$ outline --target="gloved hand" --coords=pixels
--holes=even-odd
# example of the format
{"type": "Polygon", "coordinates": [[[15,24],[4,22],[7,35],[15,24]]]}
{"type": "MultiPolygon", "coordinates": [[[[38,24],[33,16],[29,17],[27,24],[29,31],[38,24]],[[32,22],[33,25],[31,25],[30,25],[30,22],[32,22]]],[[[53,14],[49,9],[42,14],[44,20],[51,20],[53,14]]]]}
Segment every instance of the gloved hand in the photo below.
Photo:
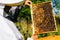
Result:
{"type": "Polygon", "coordinates": [[[25,2],[25,6],[26,5],[30,6],[32,3],[30,0],[26,0],[25,2]]]}

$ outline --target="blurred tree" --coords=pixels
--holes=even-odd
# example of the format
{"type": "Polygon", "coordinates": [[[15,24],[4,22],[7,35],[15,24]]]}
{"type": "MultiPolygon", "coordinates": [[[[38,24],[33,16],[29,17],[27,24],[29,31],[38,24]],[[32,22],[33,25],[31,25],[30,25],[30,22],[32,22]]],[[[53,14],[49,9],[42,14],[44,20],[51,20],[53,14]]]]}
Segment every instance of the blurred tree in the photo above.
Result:
{"type": "Polygon", "coordinates": [[[24,6],[20,12],[19,17],[20,15],[20,19],[25,18],[27,21],[27,23],[31,22],[31,16],[30,7],[29,6],[25,6],[25,8],[24,6]]]}
{"type": "Polygon", "coordinates": [[[59,11],[60,9],[60,0],[52,0],[53,4],[53,7],[56,7],[59,11]]]}
{"type": "MultiPolygon", "coordinates": [[[[30,35],[29,32],[31,32],[30,30],[31,30],[31,28],[30,25],[28,26],[28,24],[30,24],[31,23],[31,12],[30,12],[30,7],[29,6],[25,6],[21,10],[18,17],[19,17],[19,21],[21,23],[24,20],[24,22],[22,23],[22,25],[21,25],[24,30],[24,32],[23,34],[25,38],[25,40],[29,37],[30,37],[32,33],[30,35]],[[27,26],[22,26],[26,24],[27,26]],[[25,23],[26,22],[26,23],[25,23]],[[25,24],[24,23],[25,23],[25,24]],[[30,28],[30,29],[29,29],[30,28]],[[26,29],[26,30],[25,29],[26,29]]],[[[23,31],[23,30],[22,31],[23,31]]]]}

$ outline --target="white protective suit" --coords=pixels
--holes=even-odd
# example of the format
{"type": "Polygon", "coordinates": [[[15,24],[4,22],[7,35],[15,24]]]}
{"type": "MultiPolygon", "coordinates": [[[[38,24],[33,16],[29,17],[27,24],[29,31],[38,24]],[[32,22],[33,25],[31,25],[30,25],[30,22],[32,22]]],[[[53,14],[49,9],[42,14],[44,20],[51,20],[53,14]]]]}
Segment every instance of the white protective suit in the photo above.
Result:
{"type": "MultiPolygon", "coordinates": [[[[2,4],[0,7],[0,40],[23,40],[23,37],[20,33],[16,27],[13,22],[3,17],[3,10],[4,6],[2,4]]],[[[29,40],[33,40],[30,38],[26,39],[29,40]]]]}
{"type": "Polygon", "coordinates": [[[23,36],[22,36],[16,27],[13,22],[3,17],[3,10],[4,12],[3,8],[4,10],[4,5],[0,5],[0,40],[23,40],[23,36]]]}

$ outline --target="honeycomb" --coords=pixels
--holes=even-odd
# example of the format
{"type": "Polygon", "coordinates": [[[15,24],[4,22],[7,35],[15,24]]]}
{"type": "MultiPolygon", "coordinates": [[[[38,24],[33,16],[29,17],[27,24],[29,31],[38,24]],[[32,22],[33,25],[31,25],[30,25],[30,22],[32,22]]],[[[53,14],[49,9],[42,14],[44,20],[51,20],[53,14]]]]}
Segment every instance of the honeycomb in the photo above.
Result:
{"type": "Polygon", "coordinates": [[[32,16],[34,25],[33,24],[34,28],[34,33],[36,34],[40,34],[48,32],[56,31],[56,29],[55,25],[56,27],[55,22],[52,9],[51,2],[46,2],[48,3],[35,4],[32,5],[32,12],[33,12],[32,16]]]}

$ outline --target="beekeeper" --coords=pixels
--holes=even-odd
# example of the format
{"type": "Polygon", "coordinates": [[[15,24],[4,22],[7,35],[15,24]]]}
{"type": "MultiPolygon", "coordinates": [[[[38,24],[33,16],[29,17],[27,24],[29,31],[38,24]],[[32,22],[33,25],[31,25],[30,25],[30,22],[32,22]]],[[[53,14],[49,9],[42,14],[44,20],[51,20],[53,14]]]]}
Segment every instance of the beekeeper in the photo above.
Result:
{"type": "MultiPolygon", "coordinates": [[[[22,35],[18,30],[16,27],[13,22],[3,17],[3,15],[5,4],[13,4],[18,3],[24,1],[22,0],[0,0],[0,40],[23,40],[23,36],[22,35]]],[[[32,38],[28,38],[27,40],[34,40],[35,38],[33,35],[32,38]]]]}

